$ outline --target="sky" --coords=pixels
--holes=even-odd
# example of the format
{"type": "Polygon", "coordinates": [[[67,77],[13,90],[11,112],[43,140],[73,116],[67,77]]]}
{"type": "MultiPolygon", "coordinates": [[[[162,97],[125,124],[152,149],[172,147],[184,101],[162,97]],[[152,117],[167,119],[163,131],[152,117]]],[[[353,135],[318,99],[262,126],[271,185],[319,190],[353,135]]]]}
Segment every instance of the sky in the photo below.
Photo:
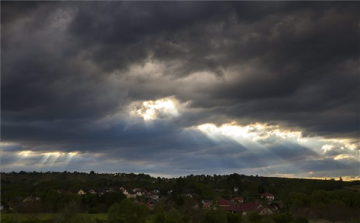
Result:
{"type": "Polygon", "coordinates": [[[145,173],[155,176],[183,176],[191,174],[227,174],[234,173],[265,176],[307,178],[327,178],[360,179],[360,78],[359,74],[360,44],[359,2],[130,2],[63,1],[59,2],[7,2],[1,1],[1,171],[70,171],[111,173],[120,172],[145,173]]]}

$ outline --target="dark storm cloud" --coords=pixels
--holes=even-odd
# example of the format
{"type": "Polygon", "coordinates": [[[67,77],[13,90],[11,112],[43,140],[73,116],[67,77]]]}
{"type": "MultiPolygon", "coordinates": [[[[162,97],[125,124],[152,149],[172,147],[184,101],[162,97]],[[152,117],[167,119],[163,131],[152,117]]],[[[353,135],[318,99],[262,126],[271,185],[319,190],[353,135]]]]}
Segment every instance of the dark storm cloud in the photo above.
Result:
{"type": "Polygon", "coordinates": [[[122,2],[2,2],[2,139],[37,151],[86,151],[92,153],[104,151],[114,157],[135,160],[150,160],[174,158],[173,163],[180,167],[185,164],[190,169],[209,168],[213,165],[227,169],[264,167],[279,162],[299,162],[315,155],[310,149],[296,144],[276,144],[261,153],[236,142],[222,141],[222,147],[202,134],[185,128],[207,123],[221,124],[235,120],[243,124],[258,122],[277,124],[293,130],[301,130],[304,136],[316,136],[334,138],[349,138],[358,142],[359,130],[359,84],[358,80],[359,60],[359,2],[122,2]],[[150,125],[138,120],[130,120],[127,108],[133,101],[154,100],[174,95],[181,103],[192,102],[177,118],[169,120],[157,120],[150,125]],[[268,154],[273,160],[263,162],[268,154]]]}

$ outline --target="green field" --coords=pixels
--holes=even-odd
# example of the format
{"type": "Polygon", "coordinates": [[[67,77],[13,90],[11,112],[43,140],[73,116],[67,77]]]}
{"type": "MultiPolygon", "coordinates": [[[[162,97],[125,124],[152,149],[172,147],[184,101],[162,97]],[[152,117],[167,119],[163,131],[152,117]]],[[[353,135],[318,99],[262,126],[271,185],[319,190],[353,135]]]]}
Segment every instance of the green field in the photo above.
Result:
{"type": "MultiPolygon", "coordinates": [[[[44,222],[57,222],[56,219],[61,219],[61,215],[59,214],[28,214],[8,213],[1,213],[1,223],[22,223],[29,222],[27,223],[44,222]]],[[[83,213],[79,215],[88,216],[95,220],[101,220],[98,222],[106,222],[108,218],[108,214],[107,213],[97,214],[89,214],[83,213]]],[[[329,221],[323,220],[310,220],[309,223],[330,223],[329,221]]],[[[335,223],[339,223],[341,222],[337,222],[335,223]]]]}
{"type": "MultiPolygon", "coordinates": [[[[1,221],[2,223],[11,222],[20,222],[18,223],[25,222],[46,222],[57,219],[61,219],[61,215],[59,214],[28,214],[8,213],[1,213],[1,221]]],[[[95,220],[97,219],[102,221],[106,221],[108,217],[108,213],[94,214],[89,214],[83,213],[79,215],[85,215],[89,216],[93,219],[95,220]]]]}

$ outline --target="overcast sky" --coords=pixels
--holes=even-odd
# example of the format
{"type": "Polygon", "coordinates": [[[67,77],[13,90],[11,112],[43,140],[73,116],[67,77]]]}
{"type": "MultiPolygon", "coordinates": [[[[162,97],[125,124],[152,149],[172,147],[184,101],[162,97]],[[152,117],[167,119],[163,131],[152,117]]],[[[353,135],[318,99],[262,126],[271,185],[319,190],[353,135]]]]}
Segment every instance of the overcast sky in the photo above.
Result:
{"type": "Polygon", "coordinates": [[[360,47],[359,2],[68,2],[1,2],[1,44],[2,49],[1,70],[2,136],[1,171],[78,171],[147,173],[156,176],[176,176],[192,174],[221,174],[236,173],[252,175],[317,178],[340,177],[354,179],[360,176],[359,136],[360,130],[360,103],[359,54],[360,47]]]}

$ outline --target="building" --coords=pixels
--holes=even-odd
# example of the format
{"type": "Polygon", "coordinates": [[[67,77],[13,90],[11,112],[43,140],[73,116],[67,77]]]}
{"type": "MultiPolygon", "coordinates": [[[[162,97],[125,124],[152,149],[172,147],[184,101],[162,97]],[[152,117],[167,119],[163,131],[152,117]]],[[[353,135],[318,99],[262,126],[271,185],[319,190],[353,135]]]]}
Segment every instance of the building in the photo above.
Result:
{"type": "Polygon", "coordinates": [[[273,194],[269,193],[263,193],[265,194],[261,194],[261,198],[265,199],[269,201],[273,201],[275,198],[275,196],[273,194]]]}
{"type": "Polygon", "coordinates": [[[244,198],[242,197],[236,197],[232,198],[232,202],[233,201],[236,203],[244,203],[244,198]]]}
{"type": "Polygon", "coordinates": [[[83,189],[81,189],[76,193],[80,196],[86,195],[86,194],[83,189]]]}
{"type": "Polygon", "coordinates": [[[262,205],[258,203],[242,203],[244,204],[237,205],[233,205],[226,207],[223,208],[223,210],[228,211],[234,213],[242,213],[243,215],[247,215],[252,212],[260,212],[262,205]]]}

